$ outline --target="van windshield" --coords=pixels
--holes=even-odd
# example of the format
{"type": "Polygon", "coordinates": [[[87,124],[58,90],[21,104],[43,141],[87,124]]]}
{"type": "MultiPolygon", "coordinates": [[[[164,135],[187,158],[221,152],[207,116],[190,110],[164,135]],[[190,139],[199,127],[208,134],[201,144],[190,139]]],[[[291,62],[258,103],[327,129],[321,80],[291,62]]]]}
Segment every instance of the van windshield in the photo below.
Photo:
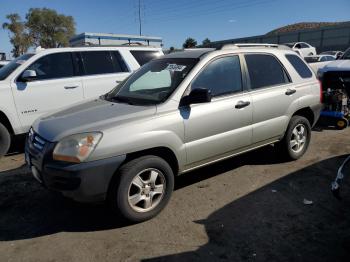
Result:
{"type": "Polygon", "coordinates": [[[107,100],[137,105],[154,104],[158,104],[164,102],[173,92],[179,85],[197,63],[200,60],[191,58],[165,58],[151,61],[142,67],[108,94],[105,97],[107,100]]]}
{"type": "Polygon", "coordinates": [[[35,54],[25,54],[15,59],[8,64],[0,68],[0,80],[4,80],[5,79],[22,64],[35,54]]]}

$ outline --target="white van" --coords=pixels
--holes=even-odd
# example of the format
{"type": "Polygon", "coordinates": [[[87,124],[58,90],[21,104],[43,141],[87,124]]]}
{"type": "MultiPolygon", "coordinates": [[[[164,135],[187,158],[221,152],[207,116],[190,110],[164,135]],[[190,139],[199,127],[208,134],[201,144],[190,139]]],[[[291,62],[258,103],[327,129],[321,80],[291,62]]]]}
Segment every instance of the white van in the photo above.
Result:
{"type": "Polygon", "coordinates": [[[0,156],[6,154],[10,146],[11,136],[20,134],[27,133],[32,123],[40,116],[83,100],[97,97],[108,92],[138,68],[152,59],[164,55],[160,48],[140,46],[120,46],[118,47],[85,47],[42,49],[37,49],[35,53],[29,53],[17,58],[0,69],[0,156]]]}

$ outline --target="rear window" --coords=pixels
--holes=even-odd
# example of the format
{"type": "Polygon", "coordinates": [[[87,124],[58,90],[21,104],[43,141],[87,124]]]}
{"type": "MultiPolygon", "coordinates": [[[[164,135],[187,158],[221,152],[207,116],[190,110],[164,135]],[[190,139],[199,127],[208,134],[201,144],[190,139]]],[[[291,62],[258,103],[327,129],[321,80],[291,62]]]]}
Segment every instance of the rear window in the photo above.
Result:
{"type": "Polygon", "coordinates": [[[300,77],[305,78],[309,78],[313,75],[311,71],[298,55],[288,54],[287,53],[286,57],[300,76],[300,77]]]}
{"type": "Polygon", "coordinates": [[[90,75],[103,74],[114,73],[114,68],[111,55],[109,51],[90,51],[88,52],[82,52],[81,55],[82,57],[86,75],[90,75]]]}
{"type": "Polygon", "coordinates": [[[136,50],[132,50],[131,53],[139,64],[141,66],[147,63],[153,59],[158,57],[162,54],[160,52],[156,51],[146,51],[136,50]]]}
{"type": "Polygon", "coordinates": [[[245,57],[249,74],[250,82],[252,89],[256,89],[271,86],[279,85],[291,82],[290,81],[283,68],[279,61],[274,57],[270,55],[262,54],[246,54],[245,57]]]}

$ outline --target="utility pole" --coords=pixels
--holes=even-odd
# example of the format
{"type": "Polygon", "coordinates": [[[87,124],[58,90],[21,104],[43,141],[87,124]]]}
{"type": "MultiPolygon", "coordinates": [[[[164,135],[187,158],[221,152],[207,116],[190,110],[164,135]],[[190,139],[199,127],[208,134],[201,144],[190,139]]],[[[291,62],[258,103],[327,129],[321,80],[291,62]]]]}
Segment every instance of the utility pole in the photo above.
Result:
{"type": "Polygon", "coordinates": [[[139,26],[139,33],[141,37],[142,34],[142,28],[141,13],[141,0],[138,0],[138,10],[139,26]]]}

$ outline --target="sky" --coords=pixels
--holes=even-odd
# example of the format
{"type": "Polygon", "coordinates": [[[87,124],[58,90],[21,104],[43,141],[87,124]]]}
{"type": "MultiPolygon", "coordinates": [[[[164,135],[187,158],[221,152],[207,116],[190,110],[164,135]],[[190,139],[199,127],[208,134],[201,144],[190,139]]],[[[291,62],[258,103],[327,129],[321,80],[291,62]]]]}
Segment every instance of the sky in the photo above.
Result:
{"type": "MultiPolygon", "coordinates": [[[[321,22],[350,21],[350,0],[293,0],[198,0],[194,1],[184,0],[141,0],[142,35],[161,36],[167,49],[171,46],[180,48],[187,37],[195,38],[199,45],[207,36],[211,41],[250,36],[264,34],[278,27],[298,22],[321,22]]],[[[41,8],[45,7],[53,9],[60,13],[73,16],[76,21],[76,33],[89,32],[95,32],[125,34],[139,34],[138,15],[138,0],[37,0],[0,0],[0,24],[6,21],[6,14],[17,13],[24,19],[29,8],[41,8]]],[[[10,53],[12,47],[9,41],[8,32],[0,28],[0,52],[10,53]]]]}

